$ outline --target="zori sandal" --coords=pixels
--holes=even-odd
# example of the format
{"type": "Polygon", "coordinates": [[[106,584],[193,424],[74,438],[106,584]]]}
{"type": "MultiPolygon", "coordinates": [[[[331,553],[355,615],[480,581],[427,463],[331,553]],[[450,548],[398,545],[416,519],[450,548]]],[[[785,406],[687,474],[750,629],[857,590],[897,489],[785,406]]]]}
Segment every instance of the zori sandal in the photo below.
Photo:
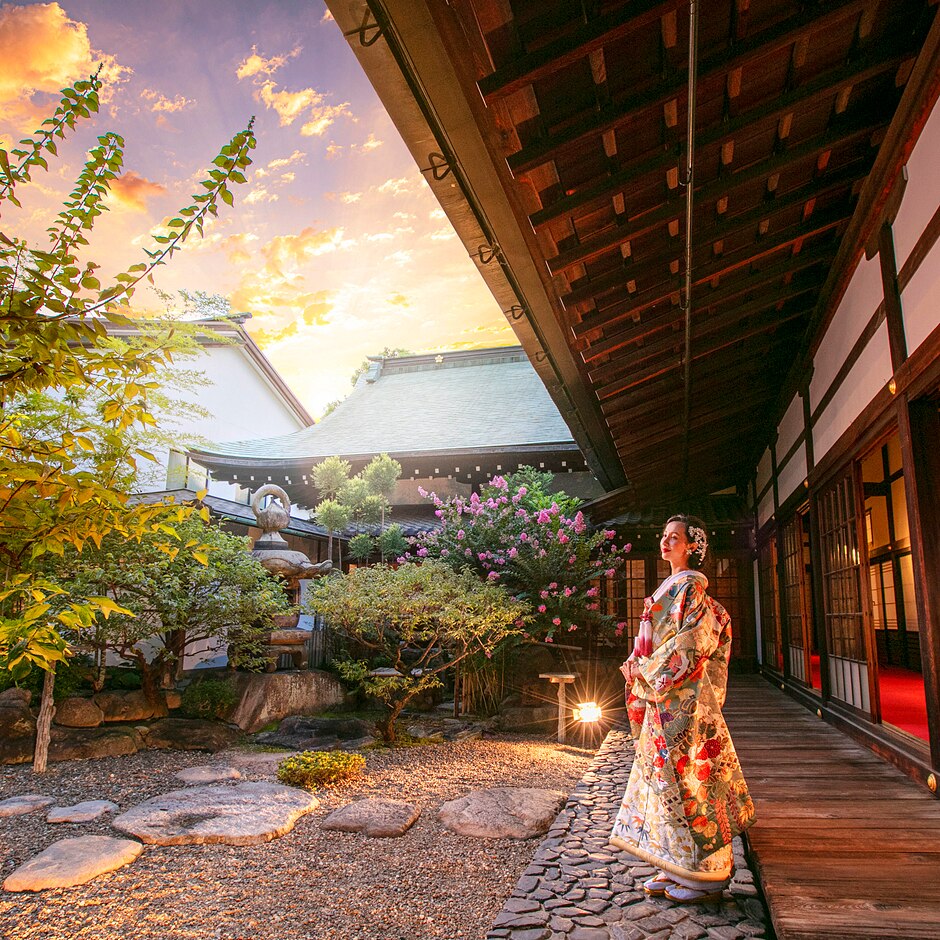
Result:
{"type": "Polygon", "coordinates": [[[669,887],[677,887],[676,883],[664,873],[663,872],[651,879],[647,880],[643,885],[643,890],[648,896],[657,897],[663,897],[669,887]]]}
{"type": "Polygon", "coordinates": [[[693,889],[676,883],[672,883],[665,886],[663,896],[667,899],[677,904],[697,904],[720,903],[723,897],[723,889],[707,890],[693,889]]]}

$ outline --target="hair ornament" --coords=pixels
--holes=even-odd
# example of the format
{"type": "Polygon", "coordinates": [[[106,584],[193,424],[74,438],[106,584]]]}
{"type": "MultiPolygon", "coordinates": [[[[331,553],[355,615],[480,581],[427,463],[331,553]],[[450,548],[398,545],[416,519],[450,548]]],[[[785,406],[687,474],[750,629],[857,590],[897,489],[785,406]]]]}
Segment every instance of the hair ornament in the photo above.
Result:
{"type": "Polygon", "coordinates": [[[706,533],[702,527],[692,525],[687,527],[688,538],[698,546],[691,552],[699,556],[700,563],[704,561],[708,545],[706,533]]]}

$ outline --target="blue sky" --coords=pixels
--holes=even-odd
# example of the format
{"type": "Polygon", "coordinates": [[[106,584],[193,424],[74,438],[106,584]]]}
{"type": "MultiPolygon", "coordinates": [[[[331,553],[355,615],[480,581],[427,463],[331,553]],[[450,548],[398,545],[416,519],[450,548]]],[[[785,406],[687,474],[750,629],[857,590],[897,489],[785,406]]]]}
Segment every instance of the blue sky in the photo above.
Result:
{"type": "MultiPolygon", "coordinates": [[[[126,138],[125,171],[110,200],[112,211],[96,225],[90,255],[112,274],[139,260],[147,234],[183,206],[218,149],[255,114],[258,143],[247,185],[238,188],[235,203],[157,277],[157,286],[170,292],[182,288],[225,295],[235,310],[252,312],[249,330],[314,415],[330,400],[349,393],[348,377],[364,356],[388,346],[418,351],[508,344],[515,341],[499,309],[427,187],[322,0],[143,2],[139,0],[60,0],[54,3],[8,3],[0,6],[0,140],[8,147],[54,109],[58,89],[104,64],[107,86],[102,111],[60,148],[61,159],[21,193],[23,211],[4,211],[3,230],[39,242],[97,134],[112,129],[126,138]]],[[[134,299],[143,312],[159,304],[155,294],[142,293],[134,299]]]]}

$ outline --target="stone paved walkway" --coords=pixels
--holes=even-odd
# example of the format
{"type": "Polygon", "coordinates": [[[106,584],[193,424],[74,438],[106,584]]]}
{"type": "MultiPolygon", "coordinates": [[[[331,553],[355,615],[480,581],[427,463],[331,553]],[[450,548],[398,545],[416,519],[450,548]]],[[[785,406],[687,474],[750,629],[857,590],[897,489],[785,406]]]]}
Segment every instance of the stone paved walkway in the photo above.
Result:
{"type": "Polygon", "coordinates": [[[740,839],[735,842],[736,874],[721,904],[677,906],[663,899],[650,899],[642,892],[642,884],[655,870],[608,845],[608,837],[629,776],[633,753],[630,735],[620,728],[610,731],[587,773],[578,784],[487,934],[488,940],[644,940],[650,938],[675,940],[761,938],[773,937],[767,912],[747,863],[740,839]]]}

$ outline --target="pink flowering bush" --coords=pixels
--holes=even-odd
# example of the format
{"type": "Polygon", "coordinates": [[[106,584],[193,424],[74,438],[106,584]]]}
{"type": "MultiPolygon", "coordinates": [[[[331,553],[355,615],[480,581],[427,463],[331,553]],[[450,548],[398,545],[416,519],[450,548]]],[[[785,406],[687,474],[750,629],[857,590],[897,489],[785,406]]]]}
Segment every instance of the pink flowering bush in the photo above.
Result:
{"type": "Polygon", "coordinates": [[[442,528],[420,536],[400,561],[405,562],[435,558],[454,568],[473,571],[483,580],[504,586],[514,597],[530,606],[529,634],[551,641],[555,633],[567,633],[591,623],[613,623],[613,619],[602,614],[596,599],[598,578],[611,577],[630,546],[616,547],[613,530],[593,529],[577,507],[578,501],[563,494],[546,493],[550,475],[530,471],[508,477],[496,476],[478,494],[441,500],[435,494],[419,491],[434,503],[442,528]]]}

